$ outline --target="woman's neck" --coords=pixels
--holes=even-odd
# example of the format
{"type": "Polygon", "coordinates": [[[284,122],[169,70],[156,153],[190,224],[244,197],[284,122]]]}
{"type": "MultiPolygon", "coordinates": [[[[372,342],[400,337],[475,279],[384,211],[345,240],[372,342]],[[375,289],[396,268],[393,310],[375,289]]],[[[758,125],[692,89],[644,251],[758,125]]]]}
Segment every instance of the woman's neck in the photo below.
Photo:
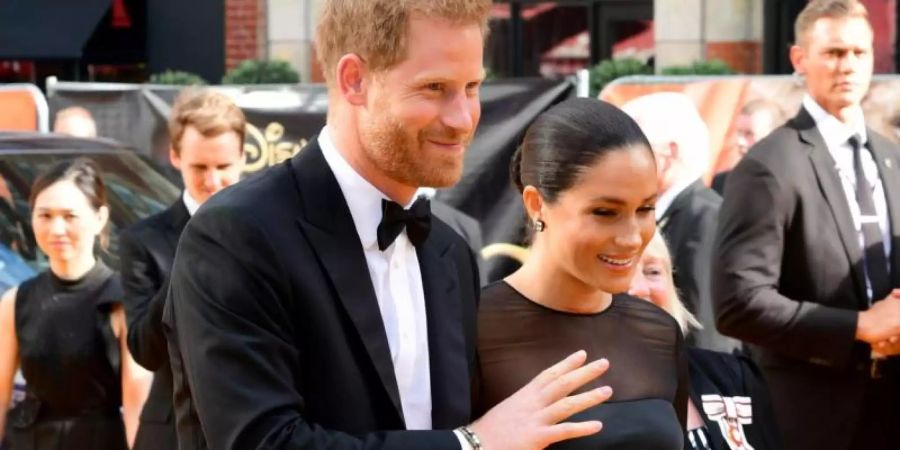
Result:
{"type": "Polygon", "coordinates": [[[505,279],[507,282],[517,290],[534,302],[555,310],[580,314],[591,314],[600,312],[608,308],[612,301],[612,294],[598,289],[578,279],[548,258],[543,256],[540,250],[533,248],[532,252],[521,268],[505,279]]]}
{"type": "Polygon", "coordinates": [[[67,260],[50,260],[50,268],[54,275],[61,279],[70,281],[77,280],[83,277],[93,268],[96,263],[95,257],[91,254],[86,256],[67,260]]]}

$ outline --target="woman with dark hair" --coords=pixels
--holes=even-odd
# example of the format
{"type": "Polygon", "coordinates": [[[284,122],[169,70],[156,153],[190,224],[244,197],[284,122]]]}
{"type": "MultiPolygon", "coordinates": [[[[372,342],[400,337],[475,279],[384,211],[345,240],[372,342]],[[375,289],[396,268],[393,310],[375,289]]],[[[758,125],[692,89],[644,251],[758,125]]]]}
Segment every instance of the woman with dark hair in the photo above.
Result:
{"type": "MultiPolygon", "coordinates": [[[[126,422],[134,425],[147,387],[146,373],[135,364],[127,350],[124,313],[121,305],[122,291],[118,276],[94,255],[95,243],[98,239],[105,245],[108,216],[105,187],[96,166],[86,158],[58,163],[35,181],[31,191],[32,226],[37,243],[49,260],[49,269],[5,293],[0,300],[0,406],[9,404],[14,374],[19,364],[26,381],[26,398],[7,414],[6,408],[0,408],[0,432],[6,429],[6,437],[13,450],[114,450],[127,448],[126,422]]],[[[128,436],[133,436],[135,430],[129,426],[128,436]]]]}
{"type": "Polygon", "coordinates": [[[572,99],[545,111],[529,128],[511,166],[512,178],[518,187],[534,232],[530,252],[522,267],[505,279],[484,288],[479,311],[479,371],[476,408],[485,411],[519,389],[543,369],[574,351],[586,350],[589,360],[607,358],[610,364],[606,373],[577,393],[606,385],[613,389],[612,398],[603,404],[572,417],[571,421],[600,420],[604,426],[598,434],[553,445],[554,449],[672,450],[683,449],[687,399],[687,369],[679,325],[669,314],[653,304],[625,294],[643,249],[655,233],[654,203],[657,195],[656,166],[650,146],[636,123],[616,107],[595,99],[572,99]]]}

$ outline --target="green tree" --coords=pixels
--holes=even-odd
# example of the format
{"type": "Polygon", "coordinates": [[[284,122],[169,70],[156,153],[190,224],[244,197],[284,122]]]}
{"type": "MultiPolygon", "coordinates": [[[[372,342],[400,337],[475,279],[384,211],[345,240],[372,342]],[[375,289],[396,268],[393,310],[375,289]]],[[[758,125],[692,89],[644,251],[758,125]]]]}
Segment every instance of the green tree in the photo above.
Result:
{"type": "Polygon", "coordinates": [[[281,60],[245,60],[226,73],[222,80],[222,84],[281,84],[300,83],[300,78],[299,74],[288,62],[281,60]]]}
{"type": "Polygon", "coordinates": [[[703,60],[695,61],[691,64],[686,66],[673,66],[662,69],[661,73],[664,75],[726,75],[735,73],[724,61],[716,59],[707,61],[703,60]]]}
{"type": "Polygon", "coordinates": [[[190,72],[175,70],[167,70],[161,73],[152,74],[150,78],[150,83],[166,85],[204,85],[208,84],[203,78],[196,74],[190,72]]]}
{"type": "Polygon", "coordinates": [[[590,97],[596,97],[603,88],[609,83],[618,78],[631,75],[649,75],[653,73],[653,69],[643,61],[633,58],[623,58],[621,59],[610,59],[604,60],[590,69],[589,73],[590,93],[590,97]]]}

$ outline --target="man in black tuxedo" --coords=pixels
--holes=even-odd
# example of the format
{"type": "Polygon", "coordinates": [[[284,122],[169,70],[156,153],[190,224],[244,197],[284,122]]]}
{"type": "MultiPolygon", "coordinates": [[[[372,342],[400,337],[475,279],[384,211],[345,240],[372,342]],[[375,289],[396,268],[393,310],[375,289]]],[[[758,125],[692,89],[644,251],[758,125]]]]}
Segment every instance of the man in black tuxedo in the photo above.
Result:
{"type": "Polygon", "coordinates": [[[243,145],[245,118],[240,109],[225,95],[206,90],[188,90],[178,97],[172,109],[169,125],[171,139],[170,158],[173,165],[180,172],[185,188],[181,197],[167,209],[131,226],[120,235],[120,253],[122,280],[126,295],[125,302],[128,325],[128,345],[137,362],[154,373],[153,385],[142,411],[134,450],[177,450],[177,443],[172,400],[173,394],[172,375],[162,323],[162,312],[166,301],[167,283],[179,238],[191,215],[213,194],[239,180],[243,166],[243,145]]]}
{"type": "Polygon", "coordinates": [[[698,319],[704,328],[688,335],[688,341],[701,348],[729,352],[737,346],[736,342],[716,332],[710,292],[709,271],[712,247],[721,200],[720,196],[704,185],[701,178],[709,166],[710,154],[709,133],[692,100],[683,93],[664,92],[641,96],[625,104],[622,109],[638,122],[651,144],[657,160],[659,195],[656,205],[657,224],[672,253],[675,284],[686,306],[698,319]]]}
{"type": "Polygon", "coordinates": [[[463,156],[480,116],[478,89],[483,77],[483,46],[491,0],[418,1],[375,0],[325,0],[315,42],[330,90],[327,126],[299,155],[215,196],[191,219],[179,242],[164,316],[174,377],[179,443],[182,449],[482,449],[538,449],[560,440],[597,432],[599,423],[556,424],[571,414],[606,400],[611,392],[595,390],[566,398],[572,390],[605,371],[604,360],[583,365],[585,356],[579,352],[535,379],[532,383],[471,425],[470,388],[474,376],[476,317],[479,283],[473,254],[463,239],[430,213],[428,201],[414,196],[420,186],[447,187],[461,176],[463,156]]]}
{"type": "Polygon", "coordinates": [[[867,91],[873,71],[873,32],[862,4],[847,0],[813,0],[798,16],[795,27],[798,40],[790,52],[795,71],[804,77],[807,92],[798,115],[754,146],[729,177],[720,219],[713,269],[713,288],[720,331],[748,342],[769,384],[776,416],[787,449],[879,450],[897,448],[895,428],[900,421],[900,376],[895,358],[900,322],[900,278],[900,152],[896,146],[866,126],[860,104],[867,91]]]}

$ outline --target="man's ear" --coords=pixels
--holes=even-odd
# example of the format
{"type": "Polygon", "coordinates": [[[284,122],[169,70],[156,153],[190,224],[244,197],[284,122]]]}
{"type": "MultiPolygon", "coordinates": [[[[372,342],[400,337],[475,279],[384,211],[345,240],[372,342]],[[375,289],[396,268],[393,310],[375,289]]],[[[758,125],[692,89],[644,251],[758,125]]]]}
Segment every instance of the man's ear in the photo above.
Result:
{"type": "Polygon", "coordinates": [[[794,69],[795,73],[799,75],[805,75],[805,71],[806,49],[799,45],[795,45],[797,44],[791,46],[789,54],[790,60],[794,69]]]}
{"type": "Polygon", "coordinates": [[[169,151],[169,156],[170,162],[172,165],[176,170],[180,170],[181,168],[181,162],[179,154],[178,154],[174,148],[170,146],[169,151]]]}
{"type": "Polygon", "coordinates": [[[336,72],[336,85],[341,96],[349,103],[356,106],[365,105],[368,84],[367,80],[369,72],[365,62],[358,55],[350,53],[343,56],[338,62],[336,72]]]}
{"type": "Polygon", "coordinates": [[[668,151],[668,157],[671,162],[679,161],[680,155],[680,148],[678,143],[674,141],[670,141],[666,147],[668,151]]]}

